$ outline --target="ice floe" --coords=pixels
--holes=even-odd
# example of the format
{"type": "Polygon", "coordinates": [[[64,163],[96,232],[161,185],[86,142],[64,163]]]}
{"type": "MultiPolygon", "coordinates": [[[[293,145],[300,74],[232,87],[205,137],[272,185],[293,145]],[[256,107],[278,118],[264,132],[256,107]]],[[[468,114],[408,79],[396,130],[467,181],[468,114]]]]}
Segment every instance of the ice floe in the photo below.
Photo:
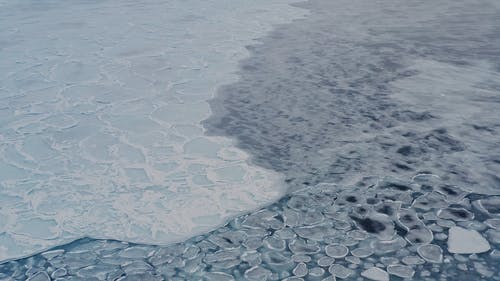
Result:
{"type": "Polygon", "coordinates": [[[415,271],[412,267],[403,265],[399,265],[395,264],[397,265],[389,265],[387,268],[387,272],[390,274],[403,278],[412,278],[415,272],[415,271]]]}
{"type": "Polygon", "coordinates": [[[389,281],[389,274],[385,271],[381,269],[376,267],[372,267],[362,272],[361,275],[362,276],[366,278],[371,280],[382,281],[389,281]]]}
{"type": "Polygon", "coordinates": [[[448,251],[452,253],[463,254],[469,254],[488,252],[491,248],[489,243],[481,234],[474,230],[461,228],[462,227],[452,227],[449,229],[448,244],[448,251]]]}

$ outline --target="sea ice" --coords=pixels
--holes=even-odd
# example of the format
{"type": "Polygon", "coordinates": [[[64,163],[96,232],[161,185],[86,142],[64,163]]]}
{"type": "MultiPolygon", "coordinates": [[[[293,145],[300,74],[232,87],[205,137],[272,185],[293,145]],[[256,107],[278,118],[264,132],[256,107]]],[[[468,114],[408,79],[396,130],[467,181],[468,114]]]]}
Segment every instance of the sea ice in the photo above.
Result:
{"type": "MultiPolygon", "coordinates": [[[[439,274],[447,280],[456,280],[461,273],[456,270],[470,270],[472,274],[479,274],[485,276],[498,276],[495,263],[500,257],[497,250],[481,255],[450,254],[442,247],[443,241],[432,241],[436,244],[410,244],[401,236],[405,233],[397,233],[393,240],[382,240],[377,233],[367,233],[363,240],[352,239],[343,231],[334,231],[322,241],[308,240],[294,233],[298,230],[302,230],[307,224],[292,226],[282,223],[283,215],[289,203],[302,201],[304,197],[313,198],[314,202],[306,212],[324,213],[333,206],[339,207],[334,218],[325,218],[320,225],[333,225],[338,218],[349,219],[344,215],[351,214],[352,206],[346,207],[342,201],[327,205],[320,205],[331,197],[331,193],[323,193],[321,189],[311,188],[287,195],[281,200],[256,211],[238,216],[231,220],[227,224],[212,231],[169,246],[153,246],[106,240],[84,239],[17,261],[0,264],[0,278],[7,276],[31,276],[42,270],[50,276],[63,274],[65,279],[97,277],[111,279],[121,277],[133,280],[158,280],[160,275],[169,280],[196,280],[201,276],[210,280],[238,280],[242,279],[251,280],[359,280],[362,275],[365,279],[376,280],[399,279],[421,278],[439,274]],[[413,255],[416,251],[419,256],[413,255]]],[[[357,194],[363,191],[366,198],[380,198],[384,193],[374,187],[347,188],[332,185],[330,191],[340,194],[345,193],[357,194]]],[[[493,229],[478,230],[494,245],[499,239],[493,229]]],[[[416,217],[393,216],[392,220],[402,220],[408,226],[423,214],[417,210],[416,217]]],[[[438,229],[438,234],[444,234],[444,227],[437,228],[429,225],[429,229],[438,229]]],[[[360,233],[361,229],[357,228],[348,231],[360,233]]],[[[479,217],[476,224],[480,224],[484,217],[479,217]]],[[[436,207],[431,212],[437,212],[442,208],[436,207]]]]}
{"type": "Polygon", "coordinates": [[[345,279],[354,274],[354,271],[342,265],[338,264],[332,264],[328,269],[329,272],[333,275],[339,278],[344,279],[345,279]]]}
{"type": "Polygon", "coordinates": [[[361,272],[361,276],[362,276],[371,280],[382,281],[389,281],[389,274],[385,271],[377,267],[373,267],[361,272]]]}
{"type": "Polygon", "coordinates": [[[212,98],[217,87],[239,78],[234,74],[238,61],[249,54],[245,46],[272,29],[273,25],[302,17],[307,11],[290,5],[294,0],[255,0],[250,6],[238,1],[216,0],[202,1],[168,1],[150,0],[133,3],[114,0],[91,2],[38,3],[0,0],[0,40],[2,44],[0,56],[0,200],[7,199],[0,209],[0,261],[23,256],[86,236],[144,243],[164,244],[174,242],[215,227],[233,216],[277,199],[285,189],[280,175],[250,164],[246,153],[235,147],[232,140],[220,137],[205,136],[201,121],[211,115],[208,100],[212,98]]]}
{"type": "Polygon", "coordinates": [[[339,244],[335,244],[331,245],[327,245],[325,248],[325,253],[329,256],[335,258],[342,258],[346,256],[348,254],[349,250],[346,246],[339,244]]]}
{"type": "Polygon", "coordinates": [[[293,274],[298,277],[303,277],[307,275],[308,273],[308,269],[306,264],[302,262],[301,262],[292,270],[293,274]]]}
{"type": "Polygon", "coordinates": [[[427,245],[422,245],[417,248],[417,251],[420,256],[427,261],[433,263],[441,263],[443,260],[443,253],[442,249],[438,246],[433,244],[425,244],[427,245]]]}
{"type": "Polygon", "coordinates": [[[402,278],[412,278],[415,272],[412,268],[413,267],[403,265],[399,265],[395,264],[397,265],[389,265],[387,268],[388,273],[402,278]]]}
{"type": "Polygon", "coordinates": [[[448,251],[452,253],[463,254],[483,253],[490,250],[490,244],[481,234],[474,230],[465,229],[460,227],[455,226],[455,227],[450,228],[449,232],[448,243],[448,251]]]}

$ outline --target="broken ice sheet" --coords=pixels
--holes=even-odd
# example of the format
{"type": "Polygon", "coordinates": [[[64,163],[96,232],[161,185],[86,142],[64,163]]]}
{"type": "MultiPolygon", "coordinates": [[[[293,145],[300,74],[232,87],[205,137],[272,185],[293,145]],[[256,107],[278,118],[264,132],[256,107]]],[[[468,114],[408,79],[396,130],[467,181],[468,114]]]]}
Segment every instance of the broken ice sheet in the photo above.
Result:
{"type": "Polygon", "coordinates": [[[213,228],[232,216],[276,199],[283,193],[282,177],[271,171],[247,163],[248,155],[236,148],[230,139],[205,136],[200,122],[211,114],[207,101],[212,97],[216,88],[233,80],[238,61],[248,54],[244,47],[271,29],[273,24],[283,23],[304,15],[305,10],[290,6],[291,0],[278,0],[271,4],[263,0],[253,1],[251,6],[231,1],[147,1],[139,3],[126,3],[114,0],[96,2],[36,3],[7,0],[0,3],[0,39],[2,43],[0,73],[0,197],[9,201],[0,210],[0,261],[23,256],[85,236],[158,244],[173,242],[213,228]],[[192,170],[197,165],[204,168],[192,170]]]}
{"type": "MultiPolygon", "coordinates": [[[[464,229],[467,233],[458,233],[461,250],[469,249],[467,254],[453,253],[456,245],[447,246],[444,239],[435,239],[428,243],[411,243],[403,231],[395,232],[392,240],[385,240],[377,234],[364,231],[349,216],[358,206],[346,205],[342,198],[361,193],[368,199],[380,198],[391,193],[382,184],[369,187],[323,185],[289,194],[278,201],[255,211],[235,217],[225,225],[214,230],[169,246],[151,246],[106,240],[82,239],[16,262],[0,264],[0,271],[9,274],[37,274],[37,265],[42,265],[43,273],[76,276],[91,274],[111,276],[126,274],[127,279],[151,273],[148,280],[156,280],[160,274],[171,280],[196,280],[200,276],[208,275],[209,280],[279,280],[353,280],[362,277],[369,280],[397,280],[401,278],[431,281],[438,275],[444,280],[461,280],[464,269],[474,277],[481,275],[485,277],[499,276],[496,264],[498,257],[497,244],[491,234],[496,229],[486,226],[473,231],[464,229]],[[475,240],[482,235],[492,249],[482,253],[476,247],[485,241],[466,246],[462,239],[475,240]],[[282,220],[291,205],[294,209],[298,224],[290,225],[282,220]],[[325,231],[335,225],[338,218],[342,218],[351,227],[325,231]],[[333,206],[337,206],[339,211],[333,216],[320,216],[333,206]],[[300,210],[307,200],[309,208],[300,210]],[[479,253],[470,255],[473,250],[479,253]],[[325,239],[316,239],[324,235],[325,239]],[[323,218],[314,220],[310,217],[323,218]]],[[[408,227],[422,225],[440,234],[449,233],[452,240],[457,239],[456,233],[462,226],[441,226],[434,224],[438,216],[421,216],[426,212],[438,213],[441,209],[439,205],[427,210],[412,208],[412,202],[408,202],[391,220],[400,220],[408,227]],[[416,215],[403,218],[411,213],[416,215]]],[[[410,194],[423,188],[429,192],[434,188],[414,185],[414,190],[404,191],[410,194]]],[[[473,211],[470,204],[462,207],[468,211],[473,211]]],[[[466,193],[464,197],[474,199],[475,195],[466,193]]],[[[479,218],[474,224],[479,226],[484,218],[479,218]]],[[[202,171],[198,168],[191,167],[190,171],[202,171]]],[[[206,216],[206,222],[215,219],[206,216]]],[[[366,208],[371,208],[365,203],[360,203],[366,208]]]]}

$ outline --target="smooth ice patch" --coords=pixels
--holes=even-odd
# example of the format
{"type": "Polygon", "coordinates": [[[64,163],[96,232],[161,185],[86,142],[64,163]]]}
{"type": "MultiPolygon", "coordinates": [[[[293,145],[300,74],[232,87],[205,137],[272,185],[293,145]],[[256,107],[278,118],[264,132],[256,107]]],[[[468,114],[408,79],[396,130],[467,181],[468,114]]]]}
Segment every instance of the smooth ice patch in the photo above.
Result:
{"type": "Polygon", "coordinates": [[[481,234],[476,231],[454,226],[450,228],[449,232],[448,243],[448,251],[451,253],[464,254],[468,254],[481,253],[489,251],[491,247],[489,243],[481,234]]]}
{"type": "Polygon", "coordinates": [[[361,275],[362,276],[366,278],[371,280],[382,281],[389,281],[389,274],[385,271],[381,269],[376,267],[372,267],[362,272],[361,275]]]}
{"type": "Polygon", "coordinates": [[[0,30],[0,207],[0,261],[23,256],[85,236],[115,239],[143,243],[166,244],[211,229],[240,212],[255,208],[279,197],[283,191],[282,179],[273,172],[249,165],[246,154],[234,147],[233,142],[225,138],[205,136],[200,122],[210,115],[209,100],[218,86],[232,82],[238,77],[233,74],[239,60],[248,55],[245,46],[271,29],[273,25],[303,16],[306,11],[290,6],[291,0],[268,1],[258,0],[252,2],[223,0],[197,1],[166,1],[150,0],[138,2],[108,0],[95,2],[35,2],[1,1],[0,30]]]}

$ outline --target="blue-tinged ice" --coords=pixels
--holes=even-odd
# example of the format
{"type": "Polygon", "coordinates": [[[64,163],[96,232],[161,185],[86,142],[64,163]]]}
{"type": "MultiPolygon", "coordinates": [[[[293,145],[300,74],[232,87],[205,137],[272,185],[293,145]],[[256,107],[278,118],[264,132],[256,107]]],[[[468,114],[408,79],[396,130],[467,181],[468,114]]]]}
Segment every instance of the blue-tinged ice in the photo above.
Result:
{"type": "Polygon", "coordinates": [[[237,0],[117,1],[31,1],[1,0],[0,8],[0,261],[23,256],[85,236],[115,239],[143,243],[164,244],[183,239],[221,224],[230,217],[274,200],[283,193],[283,185],[278,174],[249,164],[247,154],[236,148],[230,139],[205,136],[200,122],[210,115],[209,100],[218,86],[234,81],[237,62],[248,54],[244,47],[271,29],[273,25],[304,16],[304,10],[290,6],[291,0],[237,0]]]}

